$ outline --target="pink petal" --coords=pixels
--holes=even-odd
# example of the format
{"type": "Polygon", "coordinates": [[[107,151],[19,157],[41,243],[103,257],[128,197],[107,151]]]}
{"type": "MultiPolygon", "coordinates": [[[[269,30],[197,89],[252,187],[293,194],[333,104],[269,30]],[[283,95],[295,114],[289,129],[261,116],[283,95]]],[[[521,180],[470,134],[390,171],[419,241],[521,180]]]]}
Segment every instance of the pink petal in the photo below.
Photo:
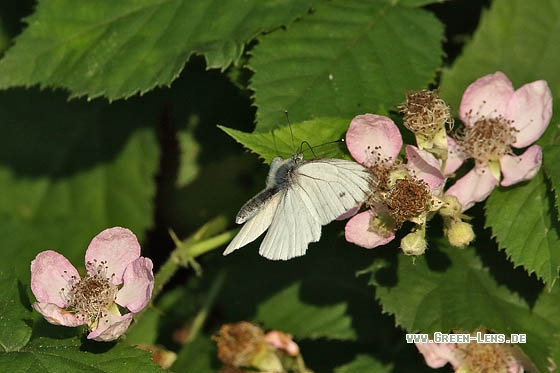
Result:
{"type": "Polygon", "coordinates": [[[395,123],[388,117],[371,114],[365,114],[353,117],[346,135],[346,141],[348,149],[353,158],[358,162],[369,167],[373,165],[376,160],[376,156],[380,156],[383,159],[391,159],[391,164],[399,153],[402,146],[402,137],[395,123]]]}
{"type": "Polygon", "coordinates": [[[406,145],[406,153],[408,161],[407,164],[410,170],[412,170],[417,178],[427,183],[431,190],[435,190],[442,186],[445,180],[444,176],[440,170],[441,165],[439,160],[436,159],[434,155],[426,151],[417,148],[411,145],[406,145]]]}
{"type": "Polygon", "coordinates": [[[295,356],[299,355],[300,350],[298,345],[292,340],[292,335],[288,334],[276,330],[272,330],[267,333],[264,337],[265,341],[276,348],[286,351],[290,356],[295,356]]]}
{"type": "Polygon", "coordinates": [[[42,303],[36,302],[31,306],[37,311],[42,314],[47,321],[52,324],[66,326],[71,327],[75,327],[80,325],[87,324],[87,319],[80,320],[73,314],[58,306],[52,303],[42,303]]]}
{"type": "Polygon", "coordinates": [[[493,118],[505,114],[507,105],[514,91],[512,84],[505,74],[501,72],[497,72],[478,79],[470,85],[464,92],[460,106],[459,115],[461,119],[466,126],[471,126],[482,117],[493,118]]]}
{"type": "Polygon", "coordinates": [[[62,255],[52,250],[40,252],[31,263],[31,289],[37,300],[42,303],[51,303],[63,308],[67,305],[66,301],[62,295],[62,288],[66,291],[75,283],[80,280],[79,274],[75,267],[62,255]]]}
{"type": "Polygon", "coordinates": [[[427,365],[432,368],[440,368],[444,366],[449,362],[453,367],[455,369],[461,365],[459,359],[456,355],[456,347],[454,343],[415,343],[416,346],[420,353],[423,355],[427,365]]]}
{"type": "Polygon", "coordinates": [[[444,175],[448,175],[454,173],[463,163],[466,159],[465,155],[461,150],[459,146],[454,139],[448,136],[447,138],[448,142],[448,158],[447,158],[444,170],[444,175]]]}
{"type": "Polygon", "coordinates": [[[497,185],[498,181],[490,172],[487,167],[481,167],[479,168],[475,168],[470,171],[460,179],[445,192],[445,195],[452,195],[457,197],[462,206],[462,212],[472,207],[477,202],[485,200],[497,185]]]}
{"type": "Polygon", "coordinates": [[[119,315],[108,314],[105,318],[99,320],[98,328],[88,334],[87,339],[91,339],[102,342],[115,340],[125,333],[129,326],[132,321],[133,313],[129,313],[121,316],[119,315]]]}
{"type": "Polygon", "coordinates": [[[358,214],[351,218],[347,223],[345,227],[345,237],[347,241],[365,248],[373,248],[388,243],[395,238],[393,231],[386,236],[377,235],[378,234],[369,230],[371,219],[373,215],[373,211],[369,210],[358,214]]]}
{"type": "Polygon", "coordinates": [[[107,272],[107,276],[110,277],[114,274],[112,282],[117,285],[122,283],[122,277],[126,267],[133,261],[140,257],[141,248],[135,235],[129,229],[118,227],[114,227],[103,231],[94,237],[87,249],[85,257],[88,274],[93,274],[97,267],[101,262],[106,262],[107,272]]]}
{"type": "Polygon", "coordinates": [[[532,179],[536,175],[540,168],[542,163],[542,151],[541,147],[537,145],[533,145],[526,150],[521,156],[511,156],[507,155],[500,158],[500,165],[503,178],[501,182],[501,186],[509,186],[523,181],[532,179]]]}
{"type": "Polygon", "coordinates": [[[137,313],[147,305],[151,297],[154,284],[154,279],[152,270],[153,266],[152,262],[149,258],[141,257],[131,263],[126,269],[123,276],[123,286],[118,292],[116,296],[115,302],[120,305],[127,308],[133,313],[137,313]]]}
{"type": "Polygon", "coordinates": [[[516,135],[516,141],[513,145],[514,147],[521,148],[528,146],[538,139],[545,131],[550,121],[552,114],[552,95],[546,81],[541,80],[526,84],[516,91],[508,104],[505,114],[506,119],[515,120],[512,124],[519,131],[516,135]]]}
{"type": "Polygon", "coordinates": [[[335,219],[339,221],[346,220],[358,213],[362,206],[362,203],[358,204],[358,205],[344,213],[335,219]]]}

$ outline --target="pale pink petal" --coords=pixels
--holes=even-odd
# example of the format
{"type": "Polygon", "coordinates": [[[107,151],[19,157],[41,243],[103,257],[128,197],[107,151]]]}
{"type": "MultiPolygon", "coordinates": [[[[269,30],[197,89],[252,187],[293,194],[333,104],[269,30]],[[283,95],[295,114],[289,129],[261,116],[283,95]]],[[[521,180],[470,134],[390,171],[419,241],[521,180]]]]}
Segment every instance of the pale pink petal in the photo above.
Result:
{"type": "Polygon", "coordinates": [[[92,339],[98,341],[110,341],[114,340],[118,338],[125,333],[129,326],[132,321],[133,313],[129,313],[121,316],[119,315],[108,314],[105,318],[99,320],[98,326],[95,330],[88,334],[87,338],[92,339]]]}
{"type": "Polygon", "coordinates": [[[541,80],[526,84],[517,90],[512,97],[508,104],[507,109],[504,115],[506,119],[513,120],[512,126],[520,131],[516,134],[516,142],[512,145],[517,148],[523,148],[530,145],[538,139],[545,131],[550,121],[552,114],[552,95],[546,81],[541,80]]]}
{"type": "Polygon", "coordinates": [[[511,156],[507,155],[500,158],[500,165],[503,178],[501,182],[501,186],[509,186],[523,181],[532,179],[536,175],[540,168],[542,163],[542,151],[541,147],[537,145],[533,145],[526,150],[521,156],[511,156]]]}
{"type": "Polygon", "coordinates": [[[434,155],[424,150],[419,149],[411,145],[406,145],[406,153],[408,161],[407,165],[417,178],[427,183],[431,190],[435,190],[441,187],[445,180],[444,176],[440,170],[441,166],[440,161],[436,159],[434,155]]]}
{"type": "Polygon", "coordinates": [[[87,249],[85,257],[87,270],[89,274],[96,270],[98,265],[102,262],[105,262],[107,276],[113,278],[112,282],[117,285],[122,283],[122,278],[125,268],[133,261],[140,257],[141,248],[135,235],[129,229],[118,227],[113,227],[103,231],[93,238],[87,249]]]}
{"type": "Polygon", "coordinates": [[[460,106],[459,115],[461,119],[466,126],[471,126],[482,117],[488,118],[492,118],[504,115],[508,103],[514,92],[512,84],[505,74],[501,72],[497,72],[478,79],[470,85],[464,92],[460,106]]]}
{"type": "Polygon", "coordinates": [[[463,164],[466,159],[466,157],[454,139],[448,136],[447,138],[448,142],[448,156],[445,165],[444,171],[444,175],[448,175],[453,173],[463,164]]]}
{"type": "Polygon", "coordinates": [[[522,364],[521,364],[516,361],[515,362],[509,363],[507,367],[507,373],[521,373],[525,372],[525,370],[522,364]]]}
{"type": "Polygon", "coordinates": [[[31,289],[37,300],[42,303],[52,303],[59,307],[64,307],[68,304],[62,295],[63,289],[67,292],[72,285],[80,280],[79,274],[75,267],[62,255],[52,250],[40,252],[31,263],[31,289]]]}
{"type": "Polygon", "coordinates": [[[402,138],[400,132],[394,122],[388,117],[371,114],[365,114],[353,117],[346,135],[346,141],[348,149],[353,158],[358,162],[369,167],[373,165],[379,156],[384,160],[390,160],[391,164],[399,153],[402,146],[402,138]]]}
{"type": "Polygon", "coordinates": [[[36,302],[31,306],[37,311],[42,314],[47,321],[52,324],[74,327],[88,323],[85,318],[81,320],[79,319],[73,314],[58,306],[52,303],[42,303],[36,302]]]}
{"type": "Polygon", "coordinates": [[[445,192],[445,195],[452,195],[457,197],[462,206],[462,212],[472,207],[477,202],[485,200],[497,185],[498,181],[490,172],[487,167],[481,167],[479,168],[475,168],[470,171],[460,179],[445,192]]]}
{"type": "Polygon", "coordinates": [[[118,292],[116,296],[115,302],[120,305],[127,308],[133,313],[137,313],[147,305],[151,297],[154,284],[154,279],[152,270],[153,266],[152,262],[149,258],[141,257],[131,263],[126,269],[123,276],[123,286],[118,292]]]}
{"type": "Polygon", "coordinates": [[[358,213],[361,207],[362,207],[362,202],[355,207],[349,210],[338,217],[335,219],[339,221],[346,220],[358,213]]]}
{"type": "Polygon", "coordinates": [[[347,241],[365,248],[373,248],[388,243],[395,238],[394,232],[387,232],[387,234],[383,236],[369,230],[370,226],[370,222],[373,215],[373,211],[369,210],[358,214],[351,218],[347,223],[345,227],[345,237],[347,241]]]}
{"type": "Polygon", "coordinates": [[[427,365],[432,368],[440,368],[444,366],[448,363],[452,365],[454,369],[458,368],[462,363],[456,355],[457,348],[454,343],[415,343],[418,350],[423,355],[427,365]]]}
{"type": "Polygon", "coordinates": [[[266,334],[264,338],[266,342],[278,349],[284,350],[291,356],[295,356],[299,355],[300,350],[298,345],[292,340],[292,335],[288,334],[276,330],[272,330],[266,334]]]}

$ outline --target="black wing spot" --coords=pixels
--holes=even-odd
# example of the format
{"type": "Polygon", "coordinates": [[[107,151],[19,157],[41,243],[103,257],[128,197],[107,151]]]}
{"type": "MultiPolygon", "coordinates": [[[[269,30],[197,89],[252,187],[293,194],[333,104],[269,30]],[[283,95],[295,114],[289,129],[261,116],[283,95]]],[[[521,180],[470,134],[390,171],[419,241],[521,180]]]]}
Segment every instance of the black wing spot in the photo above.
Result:
{"type": "Polygon", "coordinates": [[[341,198],[345,196],[347,194],[343,191],[339,193],[339,197],[341,198]]]}

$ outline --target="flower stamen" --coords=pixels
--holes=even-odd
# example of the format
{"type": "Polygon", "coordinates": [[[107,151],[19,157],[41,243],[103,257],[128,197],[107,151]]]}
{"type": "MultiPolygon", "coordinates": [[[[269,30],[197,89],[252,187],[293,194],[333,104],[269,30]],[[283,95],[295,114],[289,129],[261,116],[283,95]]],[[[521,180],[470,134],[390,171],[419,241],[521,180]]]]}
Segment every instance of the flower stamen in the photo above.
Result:
{"type": "Polygon", "coordinates": [[[118,290],[118,286],[113,284],[111,279],[114,275],[107,277],[106,273],[107,267],[106,262],[102,261],[95,270],[91,270],[94,264],[88,261],[87,265],[90,269],[89,274],[84,278],[73,284],[69,283],[69,289],[64,293],[68,306],[68,310],[76,315],[80,319],[87,322],[89,326],[93,325],[101,319],[107,316],[106,312],[114,303],[118,290]]]}
{"type": "Polygon", "coordinates": [[[512,155],[511,144],[515,143],[518,130],[512,126],[512,120],[506,120],[502,115],[492,118],[483,117],[469,127],[465,127],[461,132],[456,135],[456,140],[467,157],[473,157],[477,163],[487,163],[493,161],[497,161],[505,155],[512,155]]]}

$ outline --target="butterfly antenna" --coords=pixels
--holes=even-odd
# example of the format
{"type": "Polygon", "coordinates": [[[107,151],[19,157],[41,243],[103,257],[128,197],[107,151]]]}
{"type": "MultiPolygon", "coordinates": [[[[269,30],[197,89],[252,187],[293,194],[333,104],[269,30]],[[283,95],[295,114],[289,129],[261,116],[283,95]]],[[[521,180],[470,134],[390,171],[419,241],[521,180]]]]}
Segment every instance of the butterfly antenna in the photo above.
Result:
{"type": "MultiPolygon", "coordinates": [[[[296,151],[296,149],[295,145],[293,132],[290,120],[289,119],[288,111],[286,110],[284,111],[286,118],[287,122],[289,126],[291,136],[292,148],[295,154],[296,151]]],[[[300,151],[298,152],[301,152],[301,148],[300,151]]]]}
{"type": "Polygon", "coordinates": [[[312,152],[314,158],[317,158],[317,156],[313,149],[313,147],[308,143],[310,142],[304,141],[303,140],[300,146],[301,149],[303,149],[303,145],[306,144],[311,152],[312,152]]]}

